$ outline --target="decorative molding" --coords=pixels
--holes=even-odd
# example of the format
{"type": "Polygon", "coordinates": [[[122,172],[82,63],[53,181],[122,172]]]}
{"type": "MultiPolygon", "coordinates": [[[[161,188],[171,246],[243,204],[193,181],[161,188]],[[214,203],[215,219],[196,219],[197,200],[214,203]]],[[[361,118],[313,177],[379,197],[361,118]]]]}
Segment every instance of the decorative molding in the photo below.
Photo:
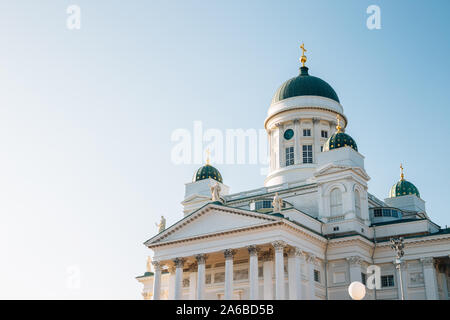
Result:
{"type": "Polygon", "coordinates": [[[317,257],[314,254],[310,253],[305,253],[305,258],[308,263],[313,264],[315,265],[317,261],[317,257]]]}
{"type": "Polygon", "coordinates": [[[291,257],[296,256],[301,257],[303,255],[303,251],[297,247],[293,247],[289,248],[288,252],[288,256],[291,257]]]}
{"type": "Polygon", "coordinates": [[[364,261],[361,257],[357,256],[350,256],[352,257],[347,257],[346,259],[348,262],[350,266],[362,266],[362,264],[364,261]]]}
{"type": "MultiPolygon", "coordinates": [[[[264,127],[266,128],[267,126],[272,124],[273,122],[272,118],[282,115],[285,113],[292,113],[292,111],[305,110],[316,110],[325,111],[334,114],[338,113],[344,120],[345,122],[344,130],[347,124],[347,119],[343,114],[343,112],[341,112],[328,108],[316,106],[300,106],[298,107],[290,107],[287,109],[273,113],[264,121],[264,127]]],[[[335,121],[332,127],[335,127],[337,123],[335,121]]],[[[285,101],[293,98],[287,98],[289,99],[285,99],[282,101],[285,101]]],[[[330,100],[332,99],[324,98],[322,99],[326,99],[330,100]]],[[[331,122],[333,122],[330,120],[325,120],[331,122]]],[[[297,97],[292,97],[295,98],[299,98],[297,97]]]]}
{"type": "Polygon", "coordinates": [[[234,255],[236,254],[236,250],[230,249],[226,249],[223,251],[224,255],[224,256],[226,260],[233,259],[234,255]]]}
{"type": "Polygon", "coordinates": [[[250,256],[257,256],[257,255],[260,250],[260,248],[255,245],[249,245],[251,246],[247,246],[248,251],[250,256]]]}

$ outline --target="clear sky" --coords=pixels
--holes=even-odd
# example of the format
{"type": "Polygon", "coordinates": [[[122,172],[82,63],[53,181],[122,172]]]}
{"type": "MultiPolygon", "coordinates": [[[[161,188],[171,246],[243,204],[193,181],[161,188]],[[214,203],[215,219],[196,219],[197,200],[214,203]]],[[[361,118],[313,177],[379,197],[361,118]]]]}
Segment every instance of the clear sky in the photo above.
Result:
{"type": "MultiPolygon", "coordinates": [[[[272,95],[280,84],[298,73],[301,41],[306,45],[310,74],[321,77],[333,86],[339,96],[349,122],[347,131],[356,141],[370,176],[369,191],[381,199],[387,197],[389,189],[399,178],[399,164],[403,161],[406,178],[418,187],[430,217],[443,227],[450,222],[448,207],[450,173],[447,162],[449,157],[450,80],[449,1],[189,1],[40,0],[42,1],[0,1],[0,298],[107,298],[140,299],[141,285],[133,278],[145,271],[146,256],[151,253],[142,243],[155,234],[160,215],[166,215],[168,226],[181,218],[185,183],[190,181],[198,165],[174,165],[171,160],[171,134],[178,128],[192,129],[194,120],[201,120],[205,129],[262,128],[272,95]],[[67,7],[73,3],[81,7],[81,30],[67,30],[67,7]],[[371,3],[381,7],[381,30],[368,30],[366,9],[371,3]],[[70,285],[74,270],[80,270],[80,287],[70,285]]],[[[224,180],[233,193],[263,186],[259,165],[219,165],[224,180]]]]}

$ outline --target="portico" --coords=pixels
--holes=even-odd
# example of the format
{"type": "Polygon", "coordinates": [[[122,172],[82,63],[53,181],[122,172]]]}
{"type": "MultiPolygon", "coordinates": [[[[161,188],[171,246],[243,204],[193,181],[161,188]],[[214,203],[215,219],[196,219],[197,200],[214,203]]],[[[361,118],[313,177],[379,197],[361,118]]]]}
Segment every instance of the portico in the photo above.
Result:
{"type": "Polygon", "coordinates": [[[178,257],[168,260],[154,261],[155,270],[152,296],[154,301],[161,298],[161,269],[175,269],[175,281],[169,285],[168,297],[172,295],[174,299],[190,299],[221,298],[232,300],[237,292],[243,292],[242,298],[251,300],[264,299],[290,299],[295,300],[303,298],[303,291],[308,292],[307,299],[315,299],[314,288],[314,255],[297,247],[292,246],[280,240],[274,242],[238,248],[231,248],[206,254],[202,253],[190,256],[178,257]],[[218,268],[216,272],[208,273],[218,277],[224,274],[224,280],[220,290],[211,289],[211,282],[206,284],[206,266],[217,266],[224,265],[224,268],[218,268]],[[302,282],[302,260],[309,274],[303,275],[308,277],[308,286],[304,287],[302,282]],[[183,288],[183,279],[189,279],[189,285],[183,288]],[[239,264],[239,268],[235,268],[234,264],[235,260],[239,264]]]}

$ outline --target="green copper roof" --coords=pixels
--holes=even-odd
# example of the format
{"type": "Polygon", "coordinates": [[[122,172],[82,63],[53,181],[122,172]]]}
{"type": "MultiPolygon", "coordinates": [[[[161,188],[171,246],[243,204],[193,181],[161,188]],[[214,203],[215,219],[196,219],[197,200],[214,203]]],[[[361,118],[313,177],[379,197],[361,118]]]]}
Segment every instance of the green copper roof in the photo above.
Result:
{"type": "Polygon", "coordinates": [[[208,164],[206,164],[198,169],[195,175],[194,174],[193,182],[206,179],[211,178],[223,184],[223,180],[221,175],[219,171],[214,167],[208,164]]]}
{"type": "Polygon", "coordinates": [[[310,76],[308,73],[308,67],[300,67],[300,75],[289,80],[288,80],[279,87],[272,100],[272,104],[288,98],[299,96],[319,96],[329,98],[338,102],[340,102],[338,97],[336,93],[332,87],[326,82],[318,77],[310,76]]]}
{"type": "Polygon", "coordinates": [[[399,181],[391,187],[389,197],[394,198],[392,197],[397,197],[407,195],[415,195],[420,198],[420,194],[417,188],[410,182],[406,180],[402,179],[399,181]]]}
{"type": "Polygon", "coordinates": [[[338,148],[348,146],[352,148],[356,151],[358,151],[357,145],[353,138],[347,134],[343,132],[336,132],[326,141],[323,147],[323,151],[327,151],[338,148]]]}

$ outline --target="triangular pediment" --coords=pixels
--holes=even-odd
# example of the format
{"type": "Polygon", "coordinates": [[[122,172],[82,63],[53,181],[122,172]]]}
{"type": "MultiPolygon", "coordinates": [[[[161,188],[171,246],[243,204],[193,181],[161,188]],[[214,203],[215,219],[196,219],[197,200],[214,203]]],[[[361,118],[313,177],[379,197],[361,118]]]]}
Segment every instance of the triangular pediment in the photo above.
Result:
{"type": "Polygon", "coordinates": [[[367,180],[371,179],[370,178],[367,174],[364,169],[360,168],[361,167],[345,166],[332,164],[328,164],[318,169],[314,174],[315,177],[320,177],[337,173],[341,173],[341,172],[350,170],[354,172],[362,177],[367,180]]]}
{"type": "Polygon", "coordinates": [[[233,208],[216,204],[210,203],[191,214],[149,240],[144,244],[148,245],[156,243],[168,242],[216,233],[221,233],[280,221],[280,218],[275,216],[233,208]]]}

